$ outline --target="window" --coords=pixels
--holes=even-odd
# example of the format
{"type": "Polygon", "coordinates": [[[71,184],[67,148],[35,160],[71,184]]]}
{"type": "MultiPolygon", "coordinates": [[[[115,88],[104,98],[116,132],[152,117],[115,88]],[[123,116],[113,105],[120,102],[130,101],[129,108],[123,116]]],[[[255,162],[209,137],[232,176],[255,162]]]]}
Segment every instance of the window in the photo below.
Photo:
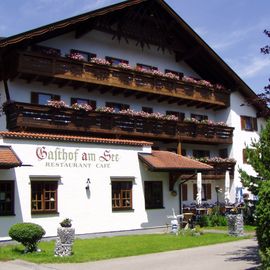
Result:
{"type": "Polygon", "coordinates": [[[208,116],[206,115],[192,114],[191,113],[191,118],[194,118],[199,121],[208,120],[208,116]]]}
{"type": "Polygon", "coordinates": [[[94,111],[96,108],[96,102],[95,100],[91,100],[78,98],[71,98],[71,105],[75,103],[82,105],[83,104],[87,104],[91,106],[94,111]]]}
{"type": "Polygon", "coordinates": [[[177,76],[179,76],[179,79],[182,79],[184,75],[182,72],[175,71],[167,69],[165,69],[165,73],[171,73],[177,76]]]}
{"type": "MultiPolygon", "coordinates": [[[[211,200],[212,196],[210,195],[212,195],[211,188],[211,184],[209,183],[205,184],[202,184],[202,190],[201,194],[202,198],[202,201],[211,200]]],[[[196,200],[197,194],[197,184],[193,184],[193,199],[196,200]]]]}
{"type": "Polygon", "coordinates": [[[209,159],[210,155],[210,151],[208,150],[193,150],[193,156],[196,158],[201,158],[208,157],[209,159]]]}
{"type": "Polygon", "coordinates": [[[111,57],[106,56],[105,59],[111,63],[111,65],[119,65],[121,63],[127,64],[129,63],[128,60],[121,59],[117,58],[111,57]]]}
{"type": "Polygon", "coordinates": [[[31,184],[31,209],[33,214],[52,213],[57,213],[57,198],[58,182],[56,181],[32,181],[31,184]]]}
{"type": "Polygon", "coordinates": [[[250,117],[246,116],[241,116],[241,128],[242,130],[251,131],[256,131],[258,130],[257,125],[257,118],[250,117]]]}
{"type": "Polygon", "coordinates": [[[174,111],[166,111],[166,115],[173,115],[177,117],[178,117],[179,120],[183,121],[185,117],[185,113],[174,111]]]}
{"type": "Polygon", "coordinates": [[[137,68],[145,70],[154,71],[154,70],[158,70],[158,68],[157,67],[148,65],[142,64],[137,63],[137,68]]]}
{"type": "Polygon", "coordinates": [[[32,92],[31,95],[31,103],[36,104],[42,105],[46,105],[47,104],[49,100],[58,100],[58,101],[60,100],[60,96],[59,95],[55,95],[46,93],[32,92]]]}
{"type": "Polygon", "coordinates": [[[228,152],[227,148],[223,149],[219,149],[219,157],[224,158],[228,158],[228,152]]]}
{"type": "Polygon", "coordinates": [[[188,199],[188,188],[187,184],[183,184],[181,185],[182,195],[182,201],[187,201],[188,199]]]}
{"type": "Polygon", "coordinates": [[[146,181],[144,182],[145,198],[145,205],[146,209],[152,209],[163,208],[163,196],[162,181],[146,181]]]}
{"type": "Polygon", "coordinates": [[[112,210],[128,210],[132,209],[132,181],[112,181],[112,210]]]}
{"type": "Polygon", "coordinates": [[[182,157],[183,156],[187,156],[186,149],[182,149],[181,152],[182,157]]]}
{"type": "Polygon", "coordinates": [[[142,111],[150,114],[153,113],[153,108],[149,107],[142,107],[142,111]]]}
{"type": "Polygon", "coordinates": [[[70,55],[75,54],[79,54],[83,59],[81,60],[86,61],[90,61],[92,57],[93,58],[96,57],[96,54],[92,53],[79,50],[71,49],[70,51],[70,55]]]}
{"type": "Polygon", "coordinates": [[[116,103],[110,102],[106,102],[106,107],[109,107],[114,108],[115,111],[118,112],[122,110],[126,110],[129,109],[130,106],[126,104],[116,103]]]}
{"type": "Polygon", "coordinates": [[[0,181],[0,216],[3,216],[14,215],[14,181],[0,181]]]}

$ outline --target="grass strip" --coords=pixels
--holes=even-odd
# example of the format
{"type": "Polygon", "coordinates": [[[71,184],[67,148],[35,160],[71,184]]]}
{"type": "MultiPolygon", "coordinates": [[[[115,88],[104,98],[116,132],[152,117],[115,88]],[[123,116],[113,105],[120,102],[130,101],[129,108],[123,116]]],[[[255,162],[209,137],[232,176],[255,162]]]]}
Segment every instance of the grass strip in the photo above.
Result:
{"type": "Polygon", "coordinates": [[[54,257],[54,251],[55,241],[45,241],[40,243],[39,247],[42,251],[40,252],[24,254],[24,247],[21,245],[8,245],[0,247],[0,260],[12,260],[17,259],[24,260],[36,263],[75,263],[108,259],[129,256],[130,256],[169,251],[195,247],[240,240],[245,239],[250,237],[235,237],[224,234],[215,234],[207,233],[200,236],[163,234],[140,235],[109,237],[105,237],[90,239],[76,239],[73,248],[74,254],[69,257],[54,257]]]}

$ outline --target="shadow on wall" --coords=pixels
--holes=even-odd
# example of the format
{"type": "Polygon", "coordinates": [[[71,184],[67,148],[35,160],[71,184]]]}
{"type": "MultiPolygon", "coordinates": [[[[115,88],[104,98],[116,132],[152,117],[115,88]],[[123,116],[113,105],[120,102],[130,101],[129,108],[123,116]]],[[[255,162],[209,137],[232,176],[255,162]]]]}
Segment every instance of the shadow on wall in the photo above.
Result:
{"type": "Polygon", "coordinates": [[[11,216],[1,216],[0,219],[1,221],[0,238],[8,237],[8,232],[10,227],[14,224],[18,223],[23,222],[22,212],[20,200],[18,190],[17,180],[16,178],[15,169],[11,169],[7,170],[0,170],[0,181],[3,180],[10,180],[14,181],[14,186],[15,190],[14,195],[14,209],[15,215],[11,216]]]}
{"type": "Polygon", "coordinates": [[[152,172],[148,171],[146,167],[142,164],[140,162],[140,170],[143,183],[144,185],[144,181],[162,181],[163,185],[163,190],[162,188],[163,194],[163,206],[162,208],[152,209],[145,209],[146,215],[146,222],[141,223],[141,228],[147,228],[161,226],[167,226],[171,221],[167,216],[173,215],[172,214],[172,209],[173,207],[178,214],[179,204],[178,198],[178,194],[176,197],[172,196],[169,190],[169,177],[168,173],[152,172]]]}

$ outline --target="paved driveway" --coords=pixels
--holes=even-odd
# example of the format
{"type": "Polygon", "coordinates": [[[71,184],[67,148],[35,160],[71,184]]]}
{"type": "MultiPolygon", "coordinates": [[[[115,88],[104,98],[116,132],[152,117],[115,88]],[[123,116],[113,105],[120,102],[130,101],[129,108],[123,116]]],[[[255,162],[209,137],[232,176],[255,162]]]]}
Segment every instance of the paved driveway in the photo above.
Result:
{"type": "Polygon", "coordinates": [[[29,269],[36,270],[69,270],[73,269],[86,270],[164,270],[178,270],[180,269],[187,270],[250,270],[257,269],[258,265],[257,248],[257,243],[255,239],[249,239],[229,243],[212,245],[210,246],[187,249],[183,250],[166,252],[146,255],[114,259],[94,262],[75,264],[45,264],[39,265],[16,260],[17,261],[3,262],[0,263],[0,270],[25,270],[29,269]]]}

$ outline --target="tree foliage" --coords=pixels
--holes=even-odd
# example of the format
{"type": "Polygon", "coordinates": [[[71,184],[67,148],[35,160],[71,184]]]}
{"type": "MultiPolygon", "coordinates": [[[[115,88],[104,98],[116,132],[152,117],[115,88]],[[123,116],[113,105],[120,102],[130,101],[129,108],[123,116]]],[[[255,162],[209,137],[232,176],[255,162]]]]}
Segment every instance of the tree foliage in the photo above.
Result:
{"type": "Polygon", "coordinates": [[[270,119],[266,124],[265,128],[261,131],[260,137],[258,141],[253,140],[250,146],[246,148],[247,158],[248,162],[253,168],[256,173],[252,175],[241,169],[239,170],[241,179],[244,186],[248,188],[253,194],[258,195],[258,201],[255,212],[256,217],[256,221],[257,227],[256,232],[260,250],[261,258],[263,264],[265,268],[263,269],[270,269],[270,224],[270,119]]]}

